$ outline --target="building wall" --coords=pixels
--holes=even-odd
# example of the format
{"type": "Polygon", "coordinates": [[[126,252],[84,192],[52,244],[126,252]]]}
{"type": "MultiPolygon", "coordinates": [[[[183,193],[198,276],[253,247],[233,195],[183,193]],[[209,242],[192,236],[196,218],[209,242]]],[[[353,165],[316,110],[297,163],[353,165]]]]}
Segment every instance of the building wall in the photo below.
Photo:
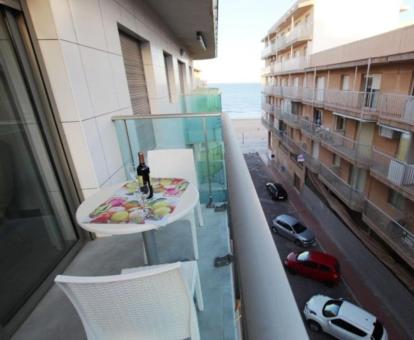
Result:
{"type": "Polygon", "coordinates": [[[142,0],[116,0],[28,0],[27,5],[27,14],[31,19],[47,72],[47,76],[51,85],[59,119],[64,131],[81,187],[85,197],[93,193],[97,188],[124,180],[124,172],[114,124],[110,118],[119,115],[131,115],[132,111],[119,38],[119,28],[143,40],[143,56],[151,113],[160,113],[179,112],[179,98],[175,95],[172,103],[169,102],[166,74],[164,65],[163,50],[173,55],[174,80],[173,89],[179,89],[178,60],[186,63],[186,89],[190,89],[188,67],[193,62],[185,52],[181,55],[179,43],[160,19],[142,0]]]}

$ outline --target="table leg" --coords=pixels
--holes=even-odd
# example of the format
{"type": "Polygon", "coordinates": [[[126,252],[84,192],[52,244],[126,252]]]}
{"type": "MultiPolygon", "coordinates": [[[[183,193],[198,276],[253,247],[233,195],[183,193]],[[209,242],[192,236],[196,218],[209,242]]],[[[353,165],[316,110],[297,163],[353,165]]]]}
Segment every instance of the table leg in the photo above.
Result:
{"type": "Polygon", "coordinates": [[[160,264],[155,238],[155,230],[148,230],[150,231],[143,232],[143,237],[148,265],[153,265],[160,264]]]}

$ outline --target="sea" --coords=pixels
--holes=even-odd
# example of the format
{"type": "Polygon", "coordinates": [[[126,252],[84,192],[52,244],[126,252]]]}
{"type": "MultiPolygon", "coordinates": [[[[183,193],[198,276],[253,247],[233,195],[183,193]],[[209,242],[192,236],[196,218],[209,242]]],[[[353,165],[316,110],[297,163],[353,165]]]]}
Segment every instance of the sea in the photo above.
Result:
{"type": "Polygon", "coordinates": [[[235,119],[243,119],[260,118],[261,114],[261,83],[232,83],[210,84],[209,82],[208,87],[216,87],[220,89],[222,98],[222,110],[229,114],[230,118],[235,119]]]}

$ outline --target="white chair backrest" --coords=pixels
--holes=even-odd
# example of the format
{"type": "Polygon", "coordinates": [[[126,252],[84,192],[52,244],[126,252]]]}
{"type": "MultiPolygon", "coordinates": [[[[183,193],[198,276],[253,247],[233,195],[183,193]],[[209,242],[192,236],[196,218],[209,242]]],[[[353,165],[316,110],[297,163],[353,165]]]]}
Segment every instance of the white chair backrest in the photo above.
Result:
{"type": "Polygon", "coordinates": [[[88,339],[112,340],[131,339],[183,339],[191,337],[197,339],[197,335],[191,334],[194,322],[197,323],[194,305],[187,287],[180,271],[180,264],[176,263],[128,274],[96,277],[57,276],[55,281],[68,297],[78,312],[84,326],[88,339]]]}
{"type": "Polygon", "coordinates": [[[198,186],[197,176],[194,158],[192,149],[160,149],[158,150],[154,150],[148,151],[148,165],[149,165],[152,177],[160,178],[165,177],[170,177],[182,178],[197,186],[198,186]]]}

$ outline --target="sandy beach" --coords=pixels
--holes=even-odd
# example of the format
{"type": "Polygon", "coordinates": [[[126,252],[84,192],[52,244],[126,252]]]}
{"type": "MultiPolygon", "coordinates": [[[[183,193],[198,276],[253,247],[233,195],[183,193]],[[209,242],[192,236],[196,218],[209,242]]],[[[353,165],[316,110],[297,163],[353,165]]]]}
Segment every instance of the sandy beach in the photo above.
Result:
{"type": "Polygon", "coordinates": [[[263,126],[259,117],[252,119],[232,119],[232,122],[243,153],[265,151],[267,143],[267,131],[263,126]]]}

